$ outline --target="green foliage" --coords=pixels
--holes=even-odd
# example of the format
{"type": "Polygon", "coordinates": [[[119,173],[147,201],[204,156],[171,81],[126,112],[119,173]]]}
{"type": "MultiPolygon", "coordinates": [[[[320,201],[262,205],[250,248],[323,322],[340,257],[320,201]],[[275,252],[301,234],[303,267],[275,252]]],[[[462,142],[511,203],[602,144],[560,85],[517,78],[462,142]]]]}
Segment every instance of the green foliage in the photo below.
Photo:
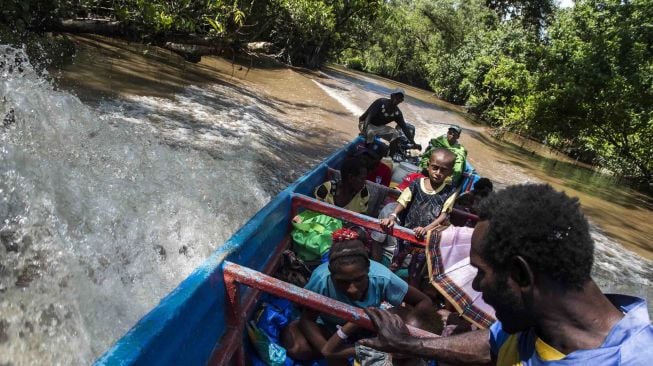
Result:
{"type": "Polygon", "coordinates": [[[482,117],[495,123],[504,126],[516,125],[527,120],[529,116],[524,113],[524,105],[526,101],[522,99],[524,95],[528,95],[532,85],[532,76],[524,63],[519,62],[512,58],[502,55],[495,61],[490,64],[488,58],[484,60],[487,71],[470,97],[469,102],[482,117]]]}
{"type": "Polygon", "coordinates": [[[532,33],[524,32],[518,22],[508,22],[500,25],[495,29],[481,34],[483,43],[488,46],[482,48],[476,47],[477,54],[463,72],[465,76],[462,84],[469,94],[467,102],[470,106],[472,111],[493,124],[520,129],[524,128],[524,122],[530,118],[527,96],[534,84],[535,74],[533,70],[536,65],[533,60],[537,58],[539,47],[532,33]]]}
{"type": "Polygon", "coordinates": [[[143,36],[147,36],[166,32],[179,33],[206,33],[223,34],[235,31],[245,24],[245,13],[242,9],[248,6],[249,2],[234,0],[207,0],[203,1],[183,0],[64,0],[53,1],[33,0],[20,1],[15,0],[6,0],[1,13],[2,22],[20,30],[45,30],[63,19],[71,19],[77,17],[92,17],[103,19],[120,21],[126,25],[139,30],[143,36]]]}
{"type": "Polygon", "coordinates": [[[535,95],[535,117],[531,124],[541,134],[546,135],[553,129],[565,140],[573,142],[574,147],[597,152],[598,162],[618,173],[640,177],[650,181],[653,168],[651,153],[653,137],[653,4],[649,1],[636,0],[625,4],[617,0],[601,1],[589,0],[578,2],[575,8],[561,13],[551,27],[549,47],[544,58],[535,95]]]}
{"type": "Polygon", "coordinates": [[[303,65],[319,63],[324,55],[322,51],[334,31],[336,22],[333,7],[323,1],[301,0],[276,0],[271,5],[273,12],[279,13],[272,35],[272,39],[275,43],[283,48],[283,55],[289,63],[303,65]]]}
{"type": "Polygon", "coordinates": [[[504,19],[518,19],[524,27],[538,34],[550,23],[555,9],[554,1],[550,0],[486,0],[487,7],[497,12],[498,15],[504,19]]]}
{"type": "Polygon", "coordinates": [[[635,177],[644,182],[651,182],[653,167],[651,148],[653,140],[653,3],[649,0],[578,0],[573,8],[556,9],[550,0],[533,1],[501,0],[417,0],[388,2],[368,39],[352,50],[342,53],[341,60],[345,63],[358,59],[365,70],[419,85],[426,84],[443,99],[468,106],[469,110],[495,126],[509,129],[536,138],[586,161],[602,165],[619,174],[635,177]]]}
{"type": "Polygon", "coordinates": [[[188,0],[167,1],[157,0],[122,0],[122,1],[111,2],[116,9],[115,15],[117,19],[136,26],[141,29],[143,33],[159,33],[163,32],[184,33],[205,33],[220,35],[234,31],[244,24],[245,14],[241,9],[243,5],[239,1],[219,0],[196,1],[188,0]]]}
{"type": "Polygon", "coordinates": [[[382,5],[380,0],[272,0],[269,5],[266,12],[275,15],[276,20],[271,28],[270,38],[281,50],[282,56],[288,63],[313,67],[319,66],[329,57],[340,52],[354,44],[368,33],[371,21],[376,17],[378,8],[382,5]]]}
{"type": "Polygon", "coordinates": [[[318,67],[328,58],[340,53],[344,49],[355,46],[371,32],[371,26],[383,4],[383,0],[160,0],[4,0],[0,12],[0,26],[10,29],[39,32],[57,29],[62,20],[91,19],[118,22],[118,28],[112,22],[111,32],[127,37],[150,41],[163,41],[170,36],[205,36],[225,39],[237,48],[240,44],[250,41],[272,41],[276,46],[276,52],[288,63],[313,67],[318,67]]]}
{"type": "Polygon", "coordinates": [[[70,17],[74,15],[75,11],[86,6],[93,1],[89,0],[65,1],[25,0],[3,0],[0,9],[0,24],[6,24],[8,28],[15,29],[21,33],[29,29],[40,28],[51,24],[58,19],[64,17],[70,17]]]}
{"type": "Polygon", "coordinates": [[[362,71],[366,67],[364,59],[362,57],[353,55],[347,56],[343,51],[343,58],[342,56],[344,66],[351,69],[362,71]]]}
{"type": "Polygon", "coordinates": [[[424,24],[423,16],[420,12],[422,8],[427,5],[429,1],[417,1],[412,3],[400,3],[387,5],[381,8],[376,19],[370,26],[371,30],[368,36],[361,39],[356,46],[352,46],[344,53],[340,55],[340,61],[346,65],[352,58],[362,59],[366,71],[376,73],[419,86],[427,87],[427,65],[429,58],[427,50],[435,46],[438,41],[438,35],[432,33],[431,29],[424,24]]]}

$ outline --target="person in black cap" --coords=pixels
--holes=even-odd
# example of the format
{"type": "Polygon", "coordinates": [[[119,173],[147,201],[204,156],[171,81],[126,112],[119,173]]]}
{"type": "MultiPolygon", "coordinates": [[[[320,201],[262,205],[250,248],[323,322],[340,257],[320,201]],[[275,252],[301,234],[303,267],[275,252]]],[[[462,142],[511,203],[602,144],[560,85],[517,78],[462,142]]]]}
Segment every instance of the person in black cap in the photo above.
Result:
{"type": "Polygon", "coordinates": [[[391,93],[390,98],[380,98],[374,101],[368,108],[364,114],[359,117],[359,128],[361,135],[365,136],[367,144],[373,143],[375,137],[378,136],[390,142],[398,138],[400,134],[398,130],[386,125],[391,122],[395,122],[401,129],[409,140],[410,143],[416,145],[413,138],[412,133],[409,129],[398,106],[404,100],[405,94],[404,89],[398,88],[391,93]]]}
{"type": "Polygon", "coordinates": [[[428,164],[431,152],[435,149],[442,148],[448,149],[456,155],[456,160],[454,166],[454,170],[451,178],[454,185],[458,185],[461,180],[462,174],[465,168],[466,163],[467,151],[458,141],[462,131],[461,127],[457,125],[450,125],[446,134],[439,137],[431,139],[427,148],[420,160],[420,167],[425,168],[428,164]]]}
{"type": "MultiPolygon", "coordinates": [[[[484,177],[475,182],[471,191],[465,192],[458,197],[454,205],[455,208],[478,216],[481,201],[487,197],[493,190],[493,184],[488,178],[484,177]]],[[[466,217],[457,215],[451,215],[450,220],[451,224],[457,226],[465,226],[474,227],[475,222],[466,217]]]]}

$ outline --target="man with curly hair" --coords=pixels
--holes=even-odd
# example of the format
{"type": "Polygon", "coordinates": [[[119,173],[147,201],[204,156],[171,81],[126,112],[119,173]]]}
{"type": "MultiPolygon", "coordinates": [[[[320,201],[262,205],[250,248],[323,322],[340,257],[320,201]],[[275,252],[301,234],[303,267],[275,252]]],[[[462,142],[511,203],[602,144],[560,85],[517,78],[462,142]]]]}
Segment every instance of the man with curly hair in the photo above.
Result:
{"type": "Polygon", "coordinates": [[[365,309],[377,328],[378,337],[360,341],[365,345],[389,352],[397,350],[454,364],[539,365],[650,365],[653,360],[653,331],[645,300],[630,296],[603,294],[591,277],[594,246],[587,221],[581,211],[578,199],[569,197],[547,185],[528,184],[512,186],[487,198],[480,206],[480,220],[473,234],[470,261],[478,270],[473,286],[483,294],[483,299],[495,308],[497,320],[488,330],[479,330],[455,336],[429,339],[412,338],[400,318],[376,309],[365,309]]]}

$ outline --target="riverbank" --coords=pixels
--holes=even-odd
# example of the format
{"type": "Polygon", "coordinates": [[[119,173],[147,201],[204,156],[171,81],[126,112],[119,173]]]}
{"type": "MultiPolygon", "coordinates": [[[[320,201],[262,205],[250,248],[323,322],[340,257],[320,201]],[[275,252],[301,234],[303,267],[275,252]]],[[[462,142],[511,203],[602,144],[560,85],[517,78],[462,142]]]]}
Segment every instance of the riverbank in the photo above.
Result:
{"type": "MultiPolygon", "coordinates": [[[[294,123],[304,123],[308,119],[316,125],[312,128],[329,130],[324,136],[336,137],[337,142],[348,141],[349,130],[338,121],[349,113],[333,99],[322,97],[322,92],[312,80],[322,78],[317,72],[300,69],[291,69],[265,58],[239,56],[234,59],[206,56],[198,63],[190,63],[174,53],[157,47],[121,41],[96,35],[68,35],[69,39],[76,45],[77,52],[73,62],[65,66],[50,70],[59,88],[73,92],[85,102],[92,103],[108,98],[123,98],[132,95],[168,98],[191,85],[204,86],[217,83],[235,88],[247,94],[258,93],[261,103],[276,104],[280,117],[294,123]],[[288,81],[290,74],[295,76],[288,81]]],[[[309,143],[325,143],[313,140],[309,143]]]]}

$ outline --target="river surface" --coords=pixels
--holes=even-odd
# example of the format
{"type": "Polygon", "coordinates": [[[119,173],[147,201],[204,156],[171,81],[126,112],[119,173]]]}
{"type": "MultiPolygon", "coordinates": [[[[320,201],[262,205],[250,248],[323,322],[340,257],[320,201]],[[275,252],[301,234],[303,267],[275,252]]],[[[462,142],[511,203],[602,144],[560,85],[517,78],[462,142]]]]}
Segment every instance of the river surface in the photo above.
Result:
{"type": "MultiPolygon", "coordinates": [[[[332,67],[320,72],[294,70],[263,62],[205,57],[200,64],[187,64],[167,51],[95,37],[73,37],[78,49],[73,64],[44,73],[35,70],[22,50],[0,45],[0,252],[0,365],[26,365],[39,364],[82,365],[93,361],[281,189],[356,135],[356,117],[376,98],[387,95],[396,83],[332,67]]],[[[517,139],[506,142],[493,139],[483,126],[468,120],[458,108],[437,100],[427,92],[404,86],[409,94],[401,108],[408,120],[417,126],[417,141],[425,146],[429,138],[443,134],[450,122],[464,127],[461,142],[468,148],[471,163],[499,187],[522,182],[547,182],[580,198],[591,223],[597,249],[594,276],[603,289],[653,298],[653,258],[650,240],[653,218],[652,200],[530,142],[517,139]]]]}

